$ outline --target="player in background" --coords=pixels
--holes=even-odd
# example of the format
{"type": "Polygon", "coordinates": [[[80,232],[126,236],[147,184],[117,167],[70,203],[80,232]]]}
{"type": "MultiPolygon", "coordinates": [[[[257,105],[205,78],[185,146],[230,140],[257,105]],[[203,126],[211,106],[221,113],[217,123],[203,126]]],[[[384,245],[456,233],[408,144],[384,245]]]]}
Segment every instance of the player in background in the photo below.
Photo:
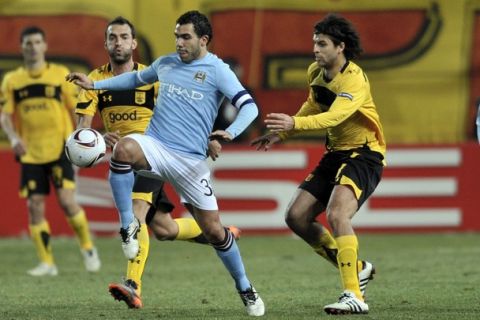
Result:
{"type": "MultiPolygon", "coordinates": [[[[117,143],[114,150],[114,159],[128,164],[134,168],[150,170],[172,184],[186,206],[191,208],[195,218],[205,236],[212,245],[234,280],[236,288],[246,308],[247,314],[253,316],[260,316],[264,314],[264,303],[247,277],[239,249],[231,232],[221,224],[216,199],[210,181],[210,171],[206,163],[206,151],[209,139],[230,141],[240,134],[253,120],[258,114],[257,106],[231,70],[223,61],[206,49],[212,38],[212,29],[207,17],[197,11],[189,11],[179,17],[175,28],[176,46],[176,53],[160,57],[144,70],[126,73],[112,78],[93,82],[85,74],[72,73],[66,78],[87,90],[122,90],[134,88],[159,81],[161,85],[153,115],[145,134],[132,134],[122,138],[117,143]],[[211,132],[220,104],[225,97],[231,100],[240,110],[236,119],[226,130],[211,132]]],[[[135,200],[138,204],[134,209],[135,216],[140,220],[144,229],[145,218],[149,207],[147,202],[135,200]]],[[[140,254],[147,243],[140,241],[140,254]]],[[[125,293],[132,297],[136,292],[132,290],[125,293]]]]}
{"type": "Polygon", "coordinates": [[[76,88],[64,80],[69,71],[65,66],[49,63],[45,59],[47,45],[44,30],[34,26],[22,30],[20,41],[24,65],[5,75],[1,88],[5,101],[0,120],[3,129],[7,135],[13,150],[21,165],[21,184],[20,195],[27,198],[27,207],[29,218],[29,228],[40,262],[38,266],[28,271],[31,276],[54,276],[58,274],[52,251],[50,226],[45,216],[45,198],[50,192],[50,181],[55,188],[58,203],[64,212],[70,225],[73,229],[80,245],[86,269],[91,272],[99,271],[101,265],[97,252],[92,241],[86,216],[84,210],[80,207],[75,198],[74,171],[64,152],[64,142],[73,129],[72,119],[77,93],[76,88]]]}
{"type": "MultiPolygon", "coordinates": [[[[142,254],[137,255],[138,248],[132,250],[132,242],[137,242],[137,231],[140,227],[138,219],[134,218],[131,198],[123,199],[124,188],[129,188],[133,198],[147,201],[151,206],[146,218],[146,222],[158,240],[184,240],[207,244],[208,242],[201,232],[200,228],[193,218],[183,218],[173,219],[170,214],[174,207],[167,197],[163,189],[164,182],[154,175],[141,171],[134,177],[133,169],[122,175],[122,163],[111,159],[109,180],[110,180],[115,202],[119,212],[121,227],[120,232],[125,255],[129,258],[125,283],[136,288],[140,297],[142,285],[141,280],[148,255],[148,249],[143,250],[142,254]],[[120,185],[117,180],[121,181],[120,185]]],[[[134,89],[117,91],[107,90],[81,90],[76,110],[78,117],[77,128],[84,127],[91,127],[92,121],[96,111],[100,112],[106,132],[104,136],[107,145],[113,148],[121,137],[134,133],[144,133],[152,115],[158,90],[159,82],[134,89]]],[[[124,17],[117,17],[108,23],[105,33],[105,47],[109,56],[109,62],[91,72],[88,77],[95,81],[106,79],[130,71],[144,70],[146,66],[133,61],[133,51],[137,47],[135,27],[124,17]]],[[[209,152],[214,160],[220,151],[221,147],[218,141],[210,141],[209,146],[209,152]]],[[[115,297],[117,291],[125,290],[125,284],[111,284],[109,289],[115,297]]],[[[126,301],[129,306],[135,308],[142,308],[142,302],[140,298],[126,301]]],[[[148,236],[148,230],[144,228],[138,232],[138,239],[143,239],[148,236]]],[[[235,233],[235,238],[239,236],[239,229],[231,226],[230,230],[235,233]]]]}
{"type": "Polygon", "coordinates": [[[369,81],[361,68],[351,61],[361,53],[360,39],[352,24],[338,15],[329,15],[315,25],[313,37],[315,60],[308,68],[309,96],[295,116],[278,113],[268,114],[265,123],[271,132],[252,141],[252,145],[256,145],[258,150],[267,150],[274,144],[300,131],[323,129],[327,129],[326,152],[318,165],[298,188],[286,211],[286,222],[291,229],[312,247],[320,255],[339,268],[342,284],[344,290],[338,302],[324,306],[325,311],[330,314],[359,313],[368,313],[369,308],[364,299],[366,285],[374,273],[373,264],[358,259],[358,241],[351,224],[351,220],[359,208],[372,193],[381,179],[386,148],[382,127],[371,95],[369,81]],[[315,219],[322,211],[326,211],[328,223],[333,230],[333,235],[315,219]]]}

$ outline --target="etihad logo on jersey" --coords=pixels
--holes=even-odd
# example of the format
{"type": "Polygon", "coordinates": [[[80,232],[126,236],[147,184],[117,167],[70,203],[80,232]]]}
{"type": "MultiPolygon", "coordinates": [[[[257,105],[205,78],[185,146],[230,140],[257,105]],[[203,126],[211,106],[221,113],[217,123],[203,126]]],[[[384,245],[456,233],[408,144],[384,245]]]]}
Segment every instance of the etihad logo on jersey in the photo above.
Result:
{"type": "Polygon", "coordinates": [[[137,120],[137,112],[135,109],[135,111],[128,113],[129,112],[119,113],[113,112],[109,113],[109,119],[112,124],[118,121],[133,121],[137,120]]]}
{"type": "Polygon", "coordinates": [[[201,100],[205,97],[204,96],[201,92],[181,87],[174,84],[163,83],[161,86],[162,90],[162,91],[166,91],[168,94],[172,95],[176,95],[181,97],[187,100],[201,100]]]}

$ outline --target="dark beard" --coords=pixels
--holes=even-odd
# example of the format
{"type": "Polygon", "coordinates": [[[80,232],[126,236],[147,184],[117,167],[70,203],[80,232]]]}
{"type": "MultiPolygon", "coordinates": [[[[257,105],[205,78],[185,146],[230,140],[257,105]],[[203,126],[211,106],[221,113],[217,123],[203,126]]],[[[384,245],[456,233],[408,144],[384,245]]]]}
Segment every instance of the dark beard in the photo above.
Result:
{"type": "Polygon", "coordinates": [[[110,54],[111,61],[118,65],[121,65],[126,63],[130,60],[131,56],[132,55],[123,55],[119,56],[114,54],[110,54]]]}

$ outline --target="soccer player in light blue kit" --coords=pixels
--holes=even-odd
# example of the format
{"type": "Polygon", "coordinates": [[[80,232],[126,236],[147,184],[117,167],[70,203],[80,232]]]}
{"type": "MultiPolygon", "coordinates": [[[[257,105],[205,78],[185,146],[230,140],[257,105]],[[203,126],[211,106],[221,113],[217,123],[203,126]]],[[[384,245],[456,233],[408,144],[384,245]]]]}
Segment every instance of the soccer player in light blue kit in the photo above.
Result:
{"type": "MultiPolygon", "coordinates": [[[[203,233],[212,245],[235,281],[236,287],[249,315],[254,316],[262,316],[265,310],[263,302],[247,277],[239,250],[232,233],[220,223],[217,202],[210,181],[210,171],[205,161],[207,151],[208,139],[230,141],[240,134],[259,114],[256,104],[228,66],[214,54],[208,52],[207,47],[212,38],[212,29],[207,17],[197,11],[188,11],[177,19],[175,31],[176,43],[176,53],[160,57],[147,68],[137,72],[131,72],[101,81],[93,82],[86,75],[72,72],[66,79],[88,90],[125,90],[160,81],[160,88],[153,117],[144,135],[134,134],[122,138],[115,146],[112,158],[116,161],[136,170],[150,170],[157,174],[164,180],[172,184],[182,201],[192,212],[203,233]],[[220,104],[226,96],[239,111],[236,119],[227,129],[211,132],[220,104]]],[[[141,224],[139,233],[146,229],[145,218],[149,205],[146,201],[134,200],[133,211],[141,224]]],[[[120,300],[124,300],[130,306],[129,302],[137,298],[136,288],[126,285],[122,287],[120,300]]],[[[139,237],[139,257],[148,249],[148,240],[139,237]]],[[[130,199],[131,188],[125,188],[124,199],[130,199]]]]}

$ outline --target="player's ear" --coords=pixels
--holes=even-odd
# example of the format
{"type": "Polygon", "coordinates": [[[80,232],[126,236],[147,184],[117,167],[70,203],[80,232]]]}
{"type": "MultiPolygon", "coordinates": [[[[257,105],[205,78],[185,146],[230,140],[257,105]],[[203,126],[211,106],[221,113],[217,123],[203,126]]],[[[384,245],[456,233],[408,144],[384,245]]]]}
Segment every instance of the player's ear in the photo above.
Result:
{"type": "Polygon", "coordinates": [[[132,41],[132,49],[136,49],[137,45],[137,41],[138,40],[134,39],[132,41]]]}
{"type": "Polygon", "coordinates": [[[200,38],[201,44],[201,45],[206,47],[209,41],[209,37],[208,35],[204,35],[200,38]]]}

